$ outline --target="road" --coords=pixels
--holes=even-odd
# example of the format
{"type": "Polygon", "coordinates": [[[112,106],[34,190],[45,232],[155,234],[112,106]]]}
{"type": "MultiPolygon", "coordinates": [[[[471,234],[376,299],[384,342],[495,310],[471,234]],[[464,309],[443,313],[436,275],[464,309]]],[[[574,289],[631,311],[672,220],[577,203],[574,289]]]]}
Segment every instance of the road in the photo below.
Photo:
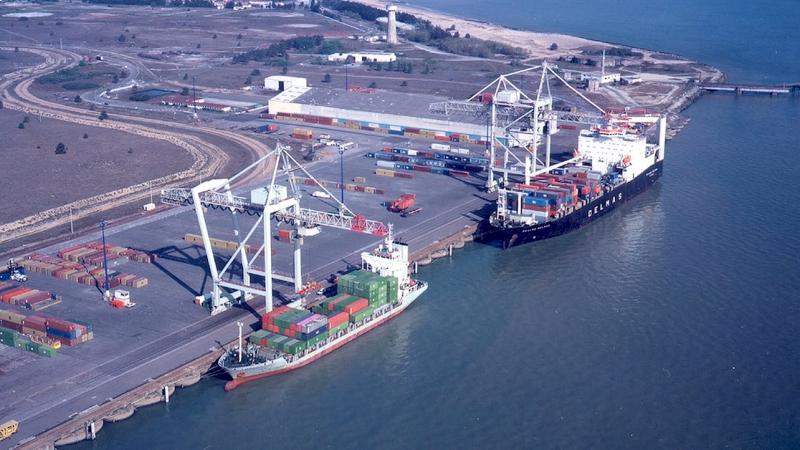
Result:
{"type": "Polygon", "coordinates": [[[30,92],[30,86],[37,77],[59,70],[77,65],[80,56],[70,51],[27,47],[20,47],[20,51],[30,52],[45,58],[44,62],[32,68],[24,69],[5,75],[0,80],[0,91],[7,109],[22,111],[34,115],[89,126],[108,128],[154,139],[164,140],[184,149],[191,155],[194,161],[191,167],[179,173],[147,181],[131,187],[81,200],[30,216],[9,224],[0,225],[0,242],[10,241],[24,236],[42,232],[65,223],[69,220],[69,211],[73,210],[73,220],[147,198],[151,189],[159,189],[170,186],[183,185],[209,178],[220,172],[229,161],[229,155],[219,146],[209,141],[209,137],[218,138],[246,149],[254,159],[271,151],[266,145],[252,138],[224,130],[147,118],[110,114],[108,120],[98,120],[97,113],[73,106],[63,105],[38,98],[30,92]]]}

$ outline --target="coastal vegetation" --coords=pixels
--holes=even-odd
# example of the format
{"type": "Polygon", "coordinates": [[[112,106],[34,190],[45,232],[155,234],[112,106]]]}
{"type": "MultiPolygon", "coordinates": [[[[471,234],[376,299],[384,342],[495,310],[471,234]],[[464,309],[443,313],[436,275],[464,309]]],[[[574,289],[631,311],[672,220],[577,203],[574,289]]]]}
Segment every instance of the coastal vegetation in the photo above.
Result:
{"type": "MultiPolygon", "coordinates": [[[[447,30],[433,24],[429,21],[421,19],[409,13],[397,12],[397,21],[415,26],[413,30],[401,32],[405,38],[411,41],[431,46],[443,51],[459,55],[488,58],[499,54],[514,57],[524,57],[528,55],[524,49],[489,40],[478,39],[466,35],[462,37],[457,30],[451,28],[447,30]]],[[[373,21],[385,16],[385,12],[381,9],[355,2],[344,0],[327,0],[322,4],[326,7],[347,15],[356,17],[368,21],[373,21]]]]}
{"type": "Polygon", "coordinates": [[[85,2],[95,4],[118,5],[158,6],[163,7],[198,7],[213,8],[214,4],[208,0],[84,0],[85,2]]]}
{"type": "Polygon", "coordinates": [[[309,53],[330,54],[342,51],[342,45],[340,41],[336,40],[326,40],[322,35],[315,35],[313,36],[301,36],[282,40],[274,43],[265,48],[259,48],[237,54],[233,58],[233,63],[246,63],[250,61],[268,62],[274,59],[288,59],[288,53],[290,50],[304,53],[309,53]]]}

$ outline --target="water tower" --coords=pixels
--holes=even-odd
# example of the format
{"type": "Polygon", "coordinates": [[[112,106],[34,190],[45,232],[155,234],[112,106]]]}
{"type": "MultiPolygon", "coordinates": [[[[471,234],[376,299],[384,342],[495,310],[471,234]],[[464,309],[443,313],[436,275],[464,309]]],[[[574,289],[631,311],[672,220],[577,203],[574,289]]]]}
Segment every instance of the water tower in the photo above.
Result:
{"type": "Polygon", "coordinates": [[[396,15],[397,11],[397,7],[395,5],[387,4],[388,19],[387,43],[390,45],[395,45],[398,43],[397,36],[396,15]]]}

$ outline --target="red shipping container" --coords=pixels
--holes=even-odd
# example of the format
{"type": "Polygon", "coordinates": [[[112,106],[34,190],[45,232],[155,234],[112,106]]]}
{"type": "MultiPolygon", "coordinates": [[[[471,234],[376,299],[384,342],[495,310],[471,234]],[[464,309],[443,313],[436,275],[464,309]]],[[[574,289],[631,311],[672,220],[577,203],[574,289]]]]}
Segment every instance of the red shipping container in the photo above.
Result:
{"type": "Polygon", "coordinates": [[[18,304],[23,305],[30,305],[52,298],[49,292],[40,291],[36,291],[36,292],[29,296],[21,300],[22,301],[18,300],[18,304]]]}
{"type": "Polygon", "coordinates": [[[360,298],[352,303],[345,307],[343,311],[350,315],[360,311],[368,306],[368,300],[364,298],[360,298]]]}
{"type": "Polygon", "coordinates": [[[348,313],[344,312],[340,312],[328,317],[328,328],[329,330],[348,321],[349,317],[348,313]]]}
{"type": "Polygon", "coordinates": [[[46,332],[46,318],[36,315],[26,317],[23,321],[23,326],[43,332],[46,332]]]}
{"type": "Polygon", "coordinates": [[[0,301],[7,303],[9,303],[11,298],[12,298],[16,295],[26,292],[29,288],[20,287],[6,292],[0,294],[0,301]]]}
{"type": "Polygon", "coordinates": [[[16,323],[0,319],[0,327],[4,327],[5,328],[14,330],[18,332],[22,332],[22,324],[16,324],[16,323]]]}
{"type": "Polygon", "coordinates": [[[47,321],[47,326],[57,329],[61,331],[68,332],[76,330],[78,327],[76,324],[60,319],[49,317],[47,321]]]}
{"type": "Polygon", "coordinates": [[[350,294],[340,294],[327,303],[327,308],[330,312],[334,309],[334,305],[341,301],[346,300],[344,299],[350,298],[350,294]]]}

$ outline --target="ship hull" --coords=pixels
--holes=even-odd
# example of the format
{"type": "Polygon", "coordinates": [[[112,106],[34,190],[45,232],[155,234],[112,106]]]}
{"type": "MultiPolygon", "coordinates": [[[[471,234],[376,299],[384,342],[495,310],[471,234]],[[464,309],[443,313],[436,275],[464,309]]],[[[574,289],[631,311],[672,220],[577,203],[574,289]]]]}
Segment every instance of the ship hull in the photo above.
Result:
{"type": "Polygon", "coordinates": [[[506,228],[495,227],[487,222],[482,223],[476,239],[481,242],[498,244],[504,248],[508,248],[556,237],[575,230],[609,213],[625,202],[651,187],[663,173],[663,160],[657,162],[645,172],[639,175],[629,182],[619,186],[594,200],[588,205],[575,211],[570,214],[559,219],[540,224],[506,228]]]}
{"type": "Polygon", "coordinates": [[[339,338],[325,346],[289,363],[282,357],[275,360],[250,366],[231,368],[225,367],[223,361],[225,354],[220,358],[218,365],[230,375],[232,379],[226,383],[225,390],[230,391],[245,383],[295,370],[305,366],[340,348],[350,342],[394,318],[400,314],[428,289],[426,284],[409,294],[408,298],[399,306],[355,330],[339,338]]]}

